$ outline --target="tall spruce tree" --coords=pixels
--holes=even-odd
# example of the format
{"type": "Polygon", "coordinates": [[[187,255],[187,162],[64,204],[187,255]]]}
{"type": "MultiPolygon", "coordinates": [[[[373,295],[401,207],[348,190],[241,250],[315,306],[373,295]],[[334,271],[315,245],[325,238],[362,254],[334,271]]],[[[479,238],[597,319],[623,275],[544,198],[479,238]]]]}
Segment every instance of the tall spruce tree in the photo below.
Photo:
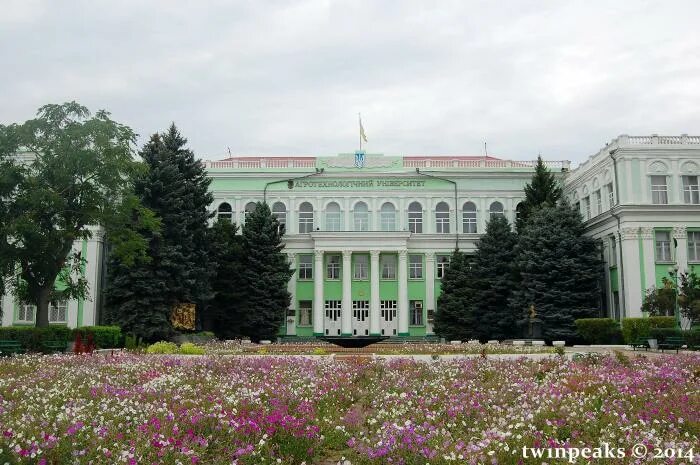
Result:
{"type": "Polygon", "coordinates": [[[594,239],[584,235],[584,226],[580,213],[565,203],[555,207],[547,207],[534,211],[518,239],[515,263],[520,275],[520,285],[516,287],[511,303],[512,310],[521,316],[520,323],[525,325],[531,304],[535,306],[537,317],[543,321],[543,336],[548,339],[573,339],[576,334],[574,321],[580,318],[595,317],[598,313],[601,279],[603,271],[600,255],[594,239]]]}
{"type": "Polygon", "coordinates": [[[517,274],[514,267],[515,251],[517,236],[512,230],[511,226],[505,217],[497,216],[488,222],[485,233],[479,240],[476,253],[473,259],[471,270],[471,286],[474,290],[472,304],[468,307],[469,319],[475,323],[473,336],[482,340],[493,339],[507,339],[518,336],[515,329],[517,317],[508,303],[517,282],[517,274]]]}
{"type": "Polygon", "coordinates": [[[545,165],[541,157],[542,156],[538,156],[537,163],[531,182],[525,186],[524,190],[525,194],[525,199],[522,203],[518,212],[518,218],[516,222],[516,228],[518,232],[521,232],[527,220],[534,210],[547,206],[555,206],[562,196],[562,191],[561,187],[553,174],[545,165]]]}
{"type": "Polygon", "coordinates": [[[208,208],[214,197],[207,191],[210,181],[201,162],[195,159],[193,152],[185,148],[186,142],[173,123],[166,133],[153,135],[140,153],[149,171],[135,183],[135,192],[142,204],[156,215],[160,221],[160,230],[149,235],[148,258],[131,264],[122,262],[118,257],[113,257],[110,263],[107,296],[107,303],[112,321],[122,326],[126,332],[130,332],[149,340],[171,336],[170,314],[174,306],[180,303],[196,303],[200,310],[205,300],[211,297],[209,282],[212,271],[208,262],[207,221],[210,216],[208,208]]]}
{"type": "Polygon", "coordinates": [[[289,265],[286,255],[282,253],[284,246],[281,241],[284,234],[276,218],[272,215],[269,207],[266,203],[258,202],[253,212],[249,214],[243,227],[243,251],[245,258],[245,267],[243,275],[246,292],[246,301],[245,316],[241,326],[242,332],[254,340],[274,339],[284,321],[291,297],[286,285],[294,272],[289,265]]]}
{"type": "Polygon", "coordinates": [[[451,256],[450,264],[442,278],[440,295],[438,297],[434,323],[434,330],[436,334],[449,340],[468,339],[476,336],[475,330],[476,322],[473,315],[468,310],[472,302],[474,293],[471,284],[470,266],[468,257],[456,249],[451,256]]]}
{"type": "Polygon", "coordinates": [[[242,244],[242,236],[237,234],[238,228],[236,224],[228,220],[219,219],[209,231],[210,257],[216,271],[212,279],[211,286],[214,296],[209,305],[203,321],[203,329],[213,331],[221,339],[231,339],[243,336],[241,325],[245,317],[246,301],[247,292],[243,278],[243,273],[245,269],[245,261],[242,244]]]}

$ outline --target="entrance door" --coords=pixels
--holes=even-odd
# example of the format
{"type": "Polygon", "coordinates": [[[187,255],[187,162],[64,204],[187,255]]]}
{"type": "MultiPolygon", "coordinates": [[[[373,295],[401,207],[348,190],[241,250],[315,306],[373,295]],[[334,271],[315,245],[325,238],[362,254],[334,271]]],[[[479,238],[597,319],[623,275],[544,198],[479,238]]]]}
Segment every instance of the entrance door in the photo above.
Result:
{"type": "Polygon", "coordinates": [[[397,336],[397,301],[393,300],[382,300],[380,303],[380,320],[381,334],[387,336],[397,336]]]}
{"type": "Polygon", "coordinates": [[[369,335],[369,301],[362,300],[364,301],[353,301],[353,319],[352,324],[353,332],[353,336],[365,336],[369,335]]]}
{"type": "Polygon", "coordinates": [[[287,325],[287,330],[286,334],[289,335],[296,335],[296,310],[294,309],[289,309],[288,308],[286,321],[287,325]]]}
{"type": "Polygon", "coordinates": [[[341,300],[327,300],[325,303],[325,316],[324,323],[325,335],[330,336],[341,336],[341,300]]]}

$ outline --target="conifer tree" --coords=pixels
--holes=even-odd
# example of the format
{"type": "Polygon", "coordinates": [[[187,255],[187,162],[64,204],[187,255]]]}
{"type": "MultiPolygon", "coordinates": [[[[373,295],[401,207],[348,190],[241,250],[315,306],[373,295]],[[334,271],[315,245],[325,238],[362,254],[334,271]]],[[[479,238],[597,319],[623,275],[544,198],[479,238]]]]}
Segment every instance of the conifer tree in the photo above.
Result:
{"type": "Polygon", "coordinates": [[[470,285],[471,281],[468,257],[456,249],[451,256],[450,264],[442,278],[440,293],[437,302],[434,324],[434,330],[436,334],[448,340],[460,340],[475,337],[476,322],[468,310],[472,302],[473,294],[473,289],[470,285]]]}
{"type": "Polygon", "coordinates": [[[537,163],[531,182],[526,185],[524,189],[525,193],[525,199],[521,206],[516,224],[517,231],[521,232],[527,220],[534,210],[547,206],[555,206],[562,196],[562,189],[555,177],[545,165],[540,155],[538,156],[537,163]]]}
{"type": "Polygon", "coordinates": [[[497,216],[488,222],[486,232],[479,240],[470,273],[471,277],[471,286],[474,290],[472,303],[469,307],[470,320],[475,322],[474,337],[484,340],[491,339],[497,339],[501,340],[519,336],[516,332],[516,315],[508,305],[508,301],[516,285],[517,276],[514,268],[515,248],[517,237],[507,219],[502,216],[497,216]]]}
{"type": "Polygon", "coordinates": [[[200,313],[205,300],[211,297],[209,282],[212,271],[208,262],[207,221],[210,216],[208,208],[214,198],[208,191],[209,182],[204,167],[185,146],[186,142],[173,123],[166,133],[153,135],[140,153],[149,171],[135,182],[135,193],[142,205],[154,213],[160,221],[160,230],[148,236],[148,257],[130,265],[113,256],[110,264],[107,295],[108,314],[113,322],[122,326],[125,332],[130,332],[149,340],[169,337],[172,333],[169,316],[174,306],[180,303],[196,303],[200,313]]]}
{"type": "Polygon", "coordinates": [[[245,317],[246,290],[243,275],[245,268],[245,260],[242,247],[242,236],[237,233],[238,229],[237,225],[229,220],[220,220],[214,224],[209,233],[209,241],[211,262],[216,270],[212,279],[211,286],[214,297],[210,302],[202,324],[204,329],[213,331],[221,339],[231,339],[243,336],[241,325],[245,317]]]}
{"type": "Polygon", "coordinates": [[[518,239],[515,263],[519,273],[520,284],[516,287],[511,303],[512,310],[521,316],[520,322],[524,325],[527,320],[528,309],[534,304],[537,317],[543,321],[543,336],[548,339],[572,339],[576,336],[575,319],[594,317],[598,314],[600,287],[603,270],[595,240],[584,235],[584,226],[580,213],[565,203],[555,207],[547,207],[534,211],[518,239]]]}
{"type": "Polygon", "coordinates": [[[291,297],[287,289],[287,284],[293,273],[286,256],[282,251],[284,247],[281,241],[284,233],[266,203],[258,202],[253,212],[249,214],[243,227],[243,252],[245,259],[245,268],[242,273],[246,291],[246,302],[245,315],[241,326],[242,332],[253,340],[274,339],[284,321],[291,297]]]}

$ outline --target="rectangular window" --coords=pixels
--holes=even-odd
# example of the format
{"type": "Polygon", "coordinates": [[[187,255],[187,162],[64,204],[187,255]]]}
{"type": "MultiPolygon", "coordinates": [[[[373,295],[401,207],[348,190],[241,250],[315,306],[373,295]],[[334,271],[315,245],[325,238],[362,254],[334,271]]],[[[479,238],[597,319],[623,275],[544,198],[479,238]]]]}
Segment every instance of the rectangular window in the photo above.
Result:
{"type": "Polygon", "coordinates": [[[341,231],[341,212],[326,212],[326,231],[341,231]]]}
{"type": "Polygon", "coordinates": [[[299,234],[311,233],[313,230],[313,212],[299,212],[299,234]]]}
{"type": "Polygon", "coordinates": [[[364,322],[369,320],[369,300],[356,300],[352,302],[353,317],[356,321],[360,321],[364,322]]]}
{"type": "Polygon", "coordinates": [[[354,255],[355,262],[354,263],[353,279],[358,280],[368,280],[368,255],[354,255]]]}
{"type": "Polygon", "coordinates": [[[693,262],[700,262],[700,231],[688,231],[688,261],[693,262]]]}
{"type": "Polygon", "coordinates": [[[609,238],[610,243],[610,247],[609,266],[612,267],[617,265],[617,259],[616,240],[614,236],[613,236],[609,238]]]}
{"type": "Polygon", "coordinates": [[[392,280],[396,279],[396,255],[381,255],[380,259],[381,273],[381,278],[387,280],[392,280]]]}
{"type": "Polygon", "coordinates": [[[299,255],[298,275],[300,280],[309,280],[313,279],[313,257],[310,255],[299,255]]]}
{"type": "Polygon", "coordinates": [[[600,189],[594,193],[594,195],[596,202],[596,213],[597,215],[603,213],[602,197],[600,189]]]}
{"type": "Polygon", "coordinates": [[[652,175],[650,177],[652,198],[652,204],[668,204],[667,181],[667,177],[664,175],[652,175]]]}
{"type": "Polygon", "coordinates": [[[684,202],[688,204],[700,204],[700,186],[698,182],[698,176],[683,176],[683,182],[684,202]]]}
{"type": "Polygon", "coordinates": [[[423,300],[410,300],[409,303],[410,321],[410,325],[419,326],[423,325],[423,300]]]}
{"type": "Polygon", "coordinates": [[[299,326],[312,326],[312,300],[303,300],[299,302],[299,326]]]}
{"type": "Polygon", "coordinates": [[[409,279],[423,279],[423,268],[422,255],[409,255],[409,279]]]}
{"type": "Polygon", "coordinates": [[[477,233],[477,222],[476,211],[463,211],[463,233],[477,233]]]}
{"type": "Polygon", "coordinates": [[[340,255],[329,255],[327,259],[327,279],[332,280],[340,279],[340,255]]]}
{"type": "Polygon", "coordinates": [[[615,204],[614,192],[612,183],[608,183],[607,185],[607,189],[608,199],[609,205],[608,203],[609,208],[612,208],[615,204]]]}
{"type": "Polygon", "coordinates": [[[408,221],[409,231],[412,233],[422,233],[422,212],[413,212],[409,211],[408,216],[408,221]]]}
{"type": "Polygon", "coordinates": [[[444,276],[447,269],[449,268],[450,258],[449,256],[439,256],[437,260],[437,278],[441,280],[444,276]]]}
{"type": "Polygon", "coordinates": [[[339,321],[341,317],[342,300],[326,300],[324,307],[326,319],[334,321],[339,321]]]}
{"type": "Polygon", "coordinates": [[[584,216],[585,220],[587,220],[591,218],[591,208],[590,199],[588,196],[583,199],[584,211],[584,216]]]}
{"type": "Polygon", "coordinates": [[[65,301],[60,301],[50,304],[49,309],[49,323],[66,323],[67,301],[63,300],[65,301]]]}
{"type": "Polygon", "coordinates": [[[17,321],[20,322],[34,322],[35,318],[36,306],[28,304],[23,304],[19,306],[18,312],[18,316],[17,321]]]}
{"type": "Polygon", "coordinates": [[[436,212],[436,232],[442,234],[448,234],[450,231],[450,223],[449,212],[436,212]]]}
{"type": "Polygon", "coordinates": [[[382,231],[396,231],[396,217],[394,211],[391,212],[380,212],[380,216],[381,228],[382,231]]]}
{"type": "Polygon", "coordinates": [[[671,262],[672,259],[671,254],[671,246],[670,231],[656,231],[655,235],[656,249],[656,262],[671,262]]]}
{"type": "Polygon", "coordinates": [[[356,211],[354,214],[354,231],[369,231],[369,213],[365,211],[361,212],[356,211]]]}

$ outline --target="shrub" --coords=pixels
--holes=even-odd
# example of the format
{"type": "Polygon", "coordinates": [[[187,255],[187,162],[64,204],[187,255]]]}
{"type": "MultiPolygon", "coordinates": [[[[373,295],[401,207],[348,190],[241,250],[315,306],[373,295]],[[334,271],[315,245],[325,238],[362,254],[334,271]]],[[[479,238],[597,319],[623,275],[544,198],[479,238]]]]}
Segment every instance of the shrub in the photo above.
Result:
{"type": "Polygon", "coordinates": [[[205,349],[192,343],[187,342],[182,344],[179,351],[181,354],[190,355],[205,355],[205,349]]]}
{"type": "Polygon", "coordinates": [[[587,318],[575,320],[575,324],[579,335],[589,344],[610,344],[619,343],[621,339],[621,332],[619,323],[615,320],[611,318],[587,318]]]}
{"type": "Polygon", "coordinates": [[[323,348],[314,348],[312,352],[313,355],[327,355],[327,351],[323,348]]]}
{"type": "Polygon", "coordinates": [[[146,352],[150,354],[176,354],[178,351],[178,347],[175,343],[162,341],[149,345],[146,352]]]}
{"type": "Polygon", "coordinates": [[[667,338],[672,337],[683,337],[684,332],[677,328],[651,328],[649,331],[649,338],[657,339],[658,342],[661,343],[665,342],[667,338]]]}
{"type": "Polygon", "coordinates": [[[25,350],[32,352],[41,352],[43,349],[42,342],[47,341],[58,341],[67,342],[72,339],[70,337],[71,330],[65,326],[52,326],[41,328],[26,326],[12,326],[8,327],[0,327],[0,340],[11,340],[20,342],[25,350]]]}
{"type": "Polygon", "coordinates": [[[96,347],[101,349],[118,348],[123,347],[124,345],[120,326],[87,326],[73,329],[73,340],[79,332],[83,341],[87,341],[91,333],[92,339],[96,347]]]}
{"type": "Polygon", "coordinates": [[[700,347],[700,329],[691,329],[693,330],[684,331],[682,335],[686,344],[690,347],[700,347]]]}
{"type": "Polygon", "coordinates": [[[674,328],[676,325],[675,318],[671,316],[654,316],[656,317],[640,318],[624,318],[622,321],[622,332],[625,343],[630,344],[640,339],[649,338],[651,328],[674,328]]]}

